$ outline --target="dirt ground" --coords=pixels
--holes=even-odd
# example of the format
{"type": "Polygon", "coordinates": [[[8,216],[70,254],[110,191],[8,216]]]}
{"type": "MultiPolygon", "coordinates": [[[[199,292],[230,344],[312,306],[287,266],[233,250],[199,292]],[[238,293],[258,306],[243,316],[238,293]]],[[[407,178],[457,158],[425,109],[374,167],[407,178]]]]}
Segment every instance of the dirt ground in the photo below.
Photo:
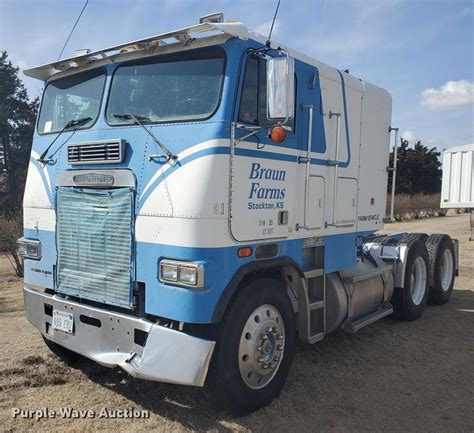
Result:
{"type": "Polygon", "coordinates": [[[12,431],[31,429],[84,431],[93,429],[123,431],[127,430],[188,431],[287,431],[358,432],[377,431],[404,432],[427,431],[453,432],[474,431],[474,242],[469,242],[469,216],[465,214],[412,222],[387,225],[385,231],[446,232],[460,240],[460,274],[450,303],[440,307],[428,307],[420,320],[410,323],[396,321],[388,317],[352,335],[337,332],[314,346],[300,344],[287,383],[279,397],[269,406],[247,417],[235,418],[213,411],[198,389],[135,380],[120,370],[112,370],[87,362],[79,369],[69,367],[49,353],[39,334],[25,319],[22,302],[22,282],[15,279],[4,257],[0,262],[0,430],[12,431]],[[58,415],[54,418],[37,420],[12,417],[12,408],[39,410],[46,408],[58,412],[62,406],[77,410],[128,409],[148,410],[150,418],[138,419],[68,419],[58,415]]]}

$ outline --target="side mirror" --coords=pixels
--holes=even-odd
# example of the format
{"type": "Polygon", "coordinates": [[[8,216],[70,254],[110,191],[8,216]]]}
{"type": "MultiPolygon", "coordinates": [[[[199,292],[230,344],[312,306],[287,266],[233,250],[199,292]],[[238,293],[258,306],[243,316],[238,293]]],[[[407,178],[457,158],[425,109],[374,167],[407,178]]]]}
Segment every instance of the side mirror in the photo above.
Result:
{"type": "Polygon", "coordinates": [[[267,60],[267,116],[268,120],[282,120],[283,123],[294,117],[294,91],[295,87],[294,66],[294,59],[290,57],[278,57],[267,60]]]}

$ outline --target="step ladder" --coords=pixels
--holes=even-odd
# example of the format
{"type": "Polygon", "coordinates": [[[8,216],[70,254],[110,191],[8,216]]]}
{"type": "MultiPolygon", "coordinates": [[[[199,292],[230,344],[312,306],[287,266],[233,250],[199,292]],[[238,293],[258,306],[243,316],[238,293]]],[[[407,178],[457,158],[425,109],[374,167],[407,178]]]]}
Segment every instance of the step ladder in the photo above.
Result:
{"type": "Polygon", "coordinates": [[[296,296],[298,300],[298,329],[301,341],[312,344],[324,339],[326,327],[326,278],[324,270],[324,245],[306,249],[306,254],[308,258],[307,268],[301,276],[293,267],[289,267],[284,271],[289,284],[296,289],[296,296]]]}

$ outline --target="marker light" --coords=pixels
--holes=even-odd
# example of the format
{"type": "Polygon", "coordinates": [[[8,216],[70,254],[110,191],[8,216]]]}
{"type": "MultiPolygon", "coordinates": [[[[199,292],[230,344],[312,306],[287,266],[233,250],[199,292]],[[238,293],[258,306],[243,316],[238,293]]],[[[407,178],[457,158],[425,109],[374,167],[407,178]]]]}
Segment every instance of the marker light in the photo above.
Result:
{"type": "Polygon", "coordinates": [[[252,253],[252,248],[250,247],[243,247],[238,249],[237,254],[238,257],[241,258],[249,257],[252,253]]]}
{"type": "Polygon", "coordinates": [[[270,138],[276,143],[279,144],[283,142],[286,138],[286,130],[281,126],[277,126],[273,127],[270,134],[270,138]]]}

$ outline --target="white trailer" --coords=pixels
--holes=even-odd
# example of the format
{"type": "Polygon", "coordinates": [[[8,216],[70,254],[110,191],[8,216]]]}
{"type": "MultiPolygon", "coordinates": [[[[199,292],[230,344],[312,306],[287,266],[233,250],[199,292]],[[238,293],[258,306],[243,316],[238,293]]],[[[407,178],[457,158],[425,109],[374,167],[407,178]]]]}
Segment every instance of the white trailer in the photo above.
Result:
{"type": "Polygon", "coordinates": [[[443,158],[443,170],[441,200],[441,208],[452,209],[470,209],[470,220],[471,236],[470,241],[474,240],[474,143],[448,149],[444,151],[443,158]]]}

